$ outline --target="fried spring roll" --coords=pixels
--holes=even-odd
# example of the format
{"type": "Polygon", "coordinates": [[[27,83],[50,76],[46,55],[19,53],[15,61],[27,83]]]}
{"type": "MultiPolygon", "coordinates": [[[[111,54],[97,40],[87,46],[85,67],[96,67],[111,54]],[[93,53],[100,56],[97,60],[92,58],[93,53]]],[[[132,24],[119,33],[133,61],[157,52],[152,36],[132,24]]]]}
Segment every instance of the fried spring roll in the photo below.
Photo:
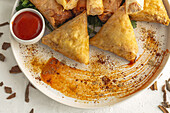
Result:
{"type": "Polygon", "coordinates": [[[90,15],[101,15],[103,13],[104,9],[103,4],[103,0],[87,0],[87,14],[90,15]]]}
{"type": "Polygon", "coordinates": [[[126,0],[126,13],[130,14],[141,11],[142,9],[143,11],[144,4],[144,0],[126,0]]]}
{"type": "Polygon", "coordinates": [[[131,14],[130,15],[131,19],[133,20],[140,21],[144,21],[151,22],[160,23],[168,26],[170,21],[169,17],[166,10],[162,0],[145,0],[144,3],[144,9],[141,11],[131,14]]]}
{"type": "Polygon", "coordinates": [[[102,22],[106,22],[114,13],[116,10],[117,12],[117,10],[120,6],[122,2],[122,0],[103,0],[104,10],[103,14],[98,16],[99,18],[102,22]]]}
{"type": "Polygon", "coordinates": [[[85,10],[86,10],[86,2],[88,1],[84,0],[79,0],[76,7],[71,11],[76,15],[79,15],[81,13],[85,10]]]}
{"type": "Polygon", "coordinates": [[[63,6],[65,10],[70,10],[76,7],[77,5],[78,0],[56,0],[57,2],[63,6]]]}
{"type": "Polygon", "coordinates": [[[55,1],[57,0],[30,0],[35,6],[43,15],[50,23],[55,29],[58,25],[59,25],[63,23],[67,20],[73,16],[71,12],[72,11],[64,11],[62,6],[55,1]]]}

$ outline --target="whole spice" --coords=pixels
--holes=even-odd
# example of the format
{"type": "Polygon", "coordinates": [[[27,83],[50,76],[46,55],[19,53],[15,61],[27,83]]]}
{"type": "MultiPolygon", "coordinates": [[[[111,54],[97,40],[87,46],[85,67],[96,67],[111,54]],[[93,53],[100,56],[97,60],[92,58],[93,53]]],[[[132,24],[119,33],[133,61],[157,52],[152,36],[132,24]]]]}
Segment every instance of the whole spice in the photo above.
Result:
{"type": "Polygon", "coordinates": [[[158,106],[163,112],[164,113],[169,113],[165,107],[160,105],[158,106]]]}
{"type": "Polygon", "coordinates": [[[5,61],[5,57],[1,52],[0,54],[0,61],[4,62],[5,61]]]}
{"type": "Polygon", "coordinates": [[[11,46],[10,43],[4,42],[2,46],[2,49],[5,50],[6,50],[11,46]]]}
{"type": "Polygon", "coordinates": [[[25,102],[27,102],[28,104],[29,100],[29,89],[30,83],[28,83],[28,84],[25,91],[25,102]]]}
{"type": "Polygon", "coordinates": [[[22,72],[19,67],[18,65],[14,66],[13,66],[9,72],[14,74],[21,73],[22,72]]]}
{"type": "Polygon", "coordinates": [[[30,113],[34,113],[34,109],[32,108],[30,112],[30,113]]]}
{"type": "Polygon", "coordinates": [[[7,99],[11,99],[16,97],[16,93],[11,94],[9,97],[5,98],[7,99]]]}
{"type": "Polygon", "coordinates": [[[3,22],[5,23],[0,24],[0,27],[7,25],[9,25],[9,23],[7,22],[3,22]]]}
{"type": "Polygon", "coordinates": [[[154,91],[154,90],[158,90],[157,87],[157,81],[149,88],[154,91]]]}
{"type": "Polygon", "coordinates": [[[162,86],[163,97],[163,101],[166,102],[167,101],[166,96],[166,94],[165,85],[162,86]]]}
{"type": "Polygon", "coordinates": [[[0,85],[1,88],[3,86],[3,82],[1,82],[0,85]]]}
{"type": "Polygon", "coordinates": [[[169,92],[170,90],[170,79],[168,80],[166,80],[166,88],[169,92]]]}
{"type": "Polygon", "coordinates": [[[165,96],[167,96],[166,92],[166,88],[164,87],[167,85],[163,85],[162,87],[163,97],[163,102],[161,103],[164,107],[169,108],[170,108],[170,105],[168,101],[167,103],[167,97],[165,96]]]}
{"type": "Polygon", "coordinates": [[[0,37],[4,34],[0,32],[0,37]]]}
{"type": "Polygon", "coordinates": [[[6,93],[7,93],[11,94],[12,92],[12,88],[10,87],[5,86],[4,88],[5,92],[6,93]]]}

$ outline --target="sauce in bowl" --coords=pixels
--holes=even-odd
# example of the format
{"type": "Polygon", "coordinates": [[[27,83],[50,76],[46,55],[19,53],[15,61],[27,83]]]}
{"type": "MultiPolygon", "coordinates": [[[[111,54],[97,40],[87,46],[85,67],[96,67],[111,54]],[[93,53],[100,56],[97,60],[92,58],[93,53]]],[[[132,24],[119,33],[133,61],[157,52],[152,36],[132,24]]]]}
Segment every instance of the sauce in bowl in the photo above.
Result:
{"type": "Polygon", "coordinates": [[[30,40],[35,38],[41,33],[42,29],[42,21],[40,17],[36,14],[32,12],[26,11],[21,13],[14,19],[13,23],[13,27],[12,28],[15,35],[19,38],[23,40],[30,40]]]}

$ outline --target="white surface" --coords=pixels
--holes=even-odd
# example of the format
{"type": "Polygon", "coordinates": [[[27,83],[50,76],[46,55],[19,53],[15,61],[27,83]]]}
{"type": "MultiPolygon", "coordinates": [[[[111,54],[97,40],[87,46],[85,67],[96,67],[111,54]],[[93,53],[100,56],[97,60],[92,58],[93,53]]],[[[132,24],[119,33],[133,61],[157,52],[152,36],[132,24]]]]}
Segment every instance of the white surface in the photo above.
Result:
{"type": "MultiPolygon", "coordinates": [[[[170,78],[170,63],[169,61],[167,65],[163,72],[163,75],[158,80],[158,91],[151,91],[150,89],[146,90],[139,94],[127,100],[117,104],[112,107],[103,108],[91,110],[78,109],[66,106],[58,103],[50,99],[41,93],[37,90],[30,88],[30,101],[29,103],[25,103],[24,99],[26,84],[27,86],[28,81],[24,75],[23,74],[19,74],[15,75],[9,74],[9,71],[12,66],[16,65],[16,63],[12,53],[11,49],[6,50],[8,51],[3,51],[1,48],[2,43],[5,41],[5,42],[9,42],[9,26],[4,26],[6,27],[0,27],[0,32],[4,32],[4,34],[0,39],[0,53],[2,53],[7,57],[5,61],[6,62],[0,62],[0,82],[3,81],[6,86],[11,86],[13,90],[13,91],[17,93],[17,97],[13,99],[9,100],[6,100],[6,97],[8,97],[8,94],[5,94],[4,91],[3,87],[0,87],[0,113],[29,113],[29,112],[33,107],[35,111],[35,113],[114,113],[162,113],[158,108],[157,106],[162,102],[162,95],[161,88],[164,83],[164,80],[170,78]]],[[[14,4],[15,0],[0,0],[0,23],[7,21],[9,21],[10,16],[13,4],[14,4]]],[[[170,93],[168,93],[168,98],[170,101],[170,93]]]]}

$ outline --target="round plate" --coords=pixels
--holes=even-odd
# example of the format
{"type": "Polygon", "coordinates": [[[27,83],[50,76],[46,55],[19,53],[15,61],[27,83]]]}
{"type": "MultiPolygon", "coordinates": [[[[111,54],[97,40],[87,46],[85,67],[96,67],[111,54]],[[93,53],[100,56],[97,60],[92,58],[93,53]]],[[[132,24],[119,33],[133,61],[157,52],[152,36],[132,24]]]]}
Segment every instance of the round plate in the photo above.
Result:
{"type": "MultiPolygon", "coordinates": [[[[22,45],[18,43],[14,40],[12,36],[10,37],[13,53],[18,64],[22,71],[32,84],[43,93],[49,97],[63,104],[75,107],[82,108],[94,108],[114,105],[116,103],[124,100],[136,94],[150,86],[158,76],[160,74],[169,58],[168,49],[170,49],[170,38],[167,38],[170,36],[169,27],[155,23],[137,22],[137,27],[138,28],[134,29],[136,37],[139,47],[138,59],[136,63],[132,66],[128,65],[129,62],[109,52],[101,50],[95,47],[90,46],[90,61],[91,63],[87,66],[83,64],[78,63],[66,57],[59,53],[52,50],[40,42],[36,44],[32,45],[22,45]],[[33,66],[32,61],[36,59],[39,62],[48,61],[52,56],[62,62],[63,60],[66,65],[71,67],[75,67],[78,69],[90,71],[107,71],[112,74],[113,70],[118,70],[118,66],[121,72],[126,72],[134,70],[128,75],[125,79],[131,78],[129,82],[139,82],[135,88],[133,85],[127,82],[127,88],[131,91],[129,92],[122,93],[123,96],[112,96],[91,101],[87,100],[80,100],[66,96],[60,92],[52,88],[44,82],[40,80],[40,76],[41,70],[38,68],[33,66]],[[157,54],[149,54],[154,52],[155,47],[150,47],[150,42],[146,42],[147,38],[146,36],[149,32],[153,32],[155,41],[158,43],[157,54]],[[99,57],[107,60],[107,65],[101,64],[98,63],[99,57]],[[111,58],[109,60],[107,58],[111,58]],[[149,46],[149,50],[148,49],[149,46]]],[[[19,2],[19,0],[16,0],[12,13],[12,16],[15,12],[15,9],[19,2]]],[[[170,3],[167,1],[165,1],[166,5],[170,3]]],[[[46,29],[46,34],[50,32],[46,29]]],[[[169,10],[169,4],[166,8],[169,10]]],[[[116,92],[119,93],[121,92],[116,92]]]]}

